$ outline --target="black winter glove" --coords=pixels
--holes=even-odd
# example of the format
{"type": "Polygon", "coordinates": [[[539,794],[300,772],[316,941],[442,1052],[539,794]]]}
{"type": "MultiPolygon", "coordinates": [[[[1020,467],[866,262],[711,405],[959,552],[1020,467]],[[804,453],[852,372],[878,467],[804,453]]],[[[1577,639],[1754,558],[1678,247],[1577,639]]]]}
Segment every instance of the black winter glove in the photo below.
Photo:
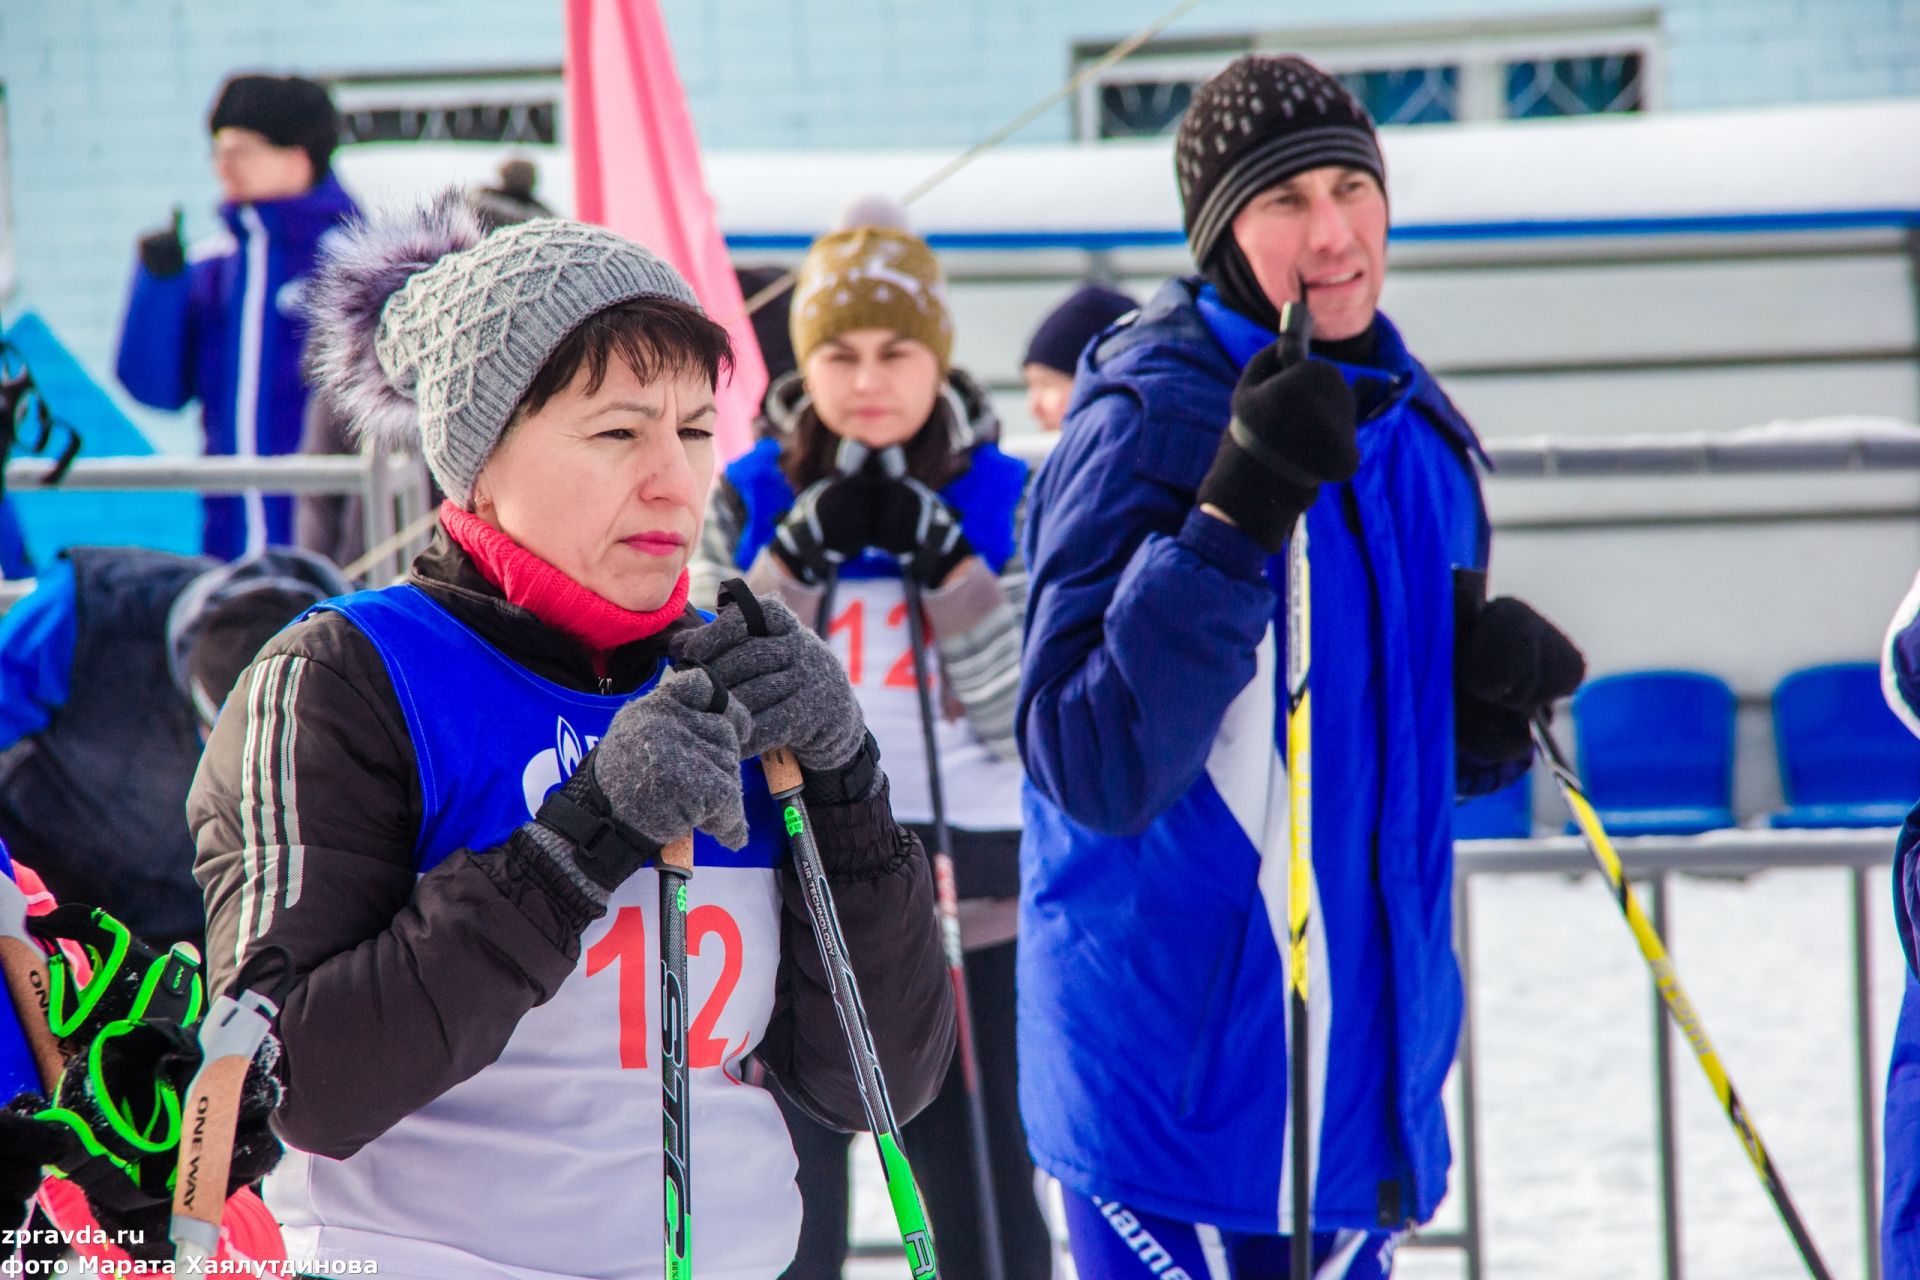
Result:
{"type": "MultiPolygon", "coordinates": [[[[51,1105],[36,1114],[39,1121],[64,1130],[73,1145],[56,1169],[82,1189],[94,1214],[111,1239],[137,1258],[158,1259],[172,1256],[167,1235],[182,1126],[181,1104],[202,1056],[195,1034],[174,1021],[115,1024],[102,1031],[91,1046],[68,1061],[51,1105]]],[[[253,1057],[242,1088],[227,1195],[262,1178],[276,1166],[284,1150],[269,1126],[269,1117],[283,1097],[276,1071],[281,1046],[270,1035],[253,1057]]]]}
{"type": "Polygon", "coordinates": [[[1537,717],[1550,714],[1553,703],[1572,694],[1585,678],[1585,658],[1572,640],[1525,602],[1513,597],[1485,598],[1485,574],[1475,571],[1455,569],[1455,700],[1456,740],[1461,749],[1487,761],[1518,761],[1531,757],[1530,723],[1537,717]]]}
{"type": "Polygon", "coordinates": [[[1198,492],[1198,502],[1213,506],[1273,555],[1281,548],[1301,515],[1312,505],[1321,483],[1349,480],[1358,469],[1357,412],[1353,394],[1336,369],[1322,361],[1306,360],[1283,369],[1279,342],[1254,355],[1242,373],[1232,397],[1233,417],[1198,492]]]}
{"type": "Polygon", "coordinates": [[[0,1113],[0,1232],[23,1225],[30,1203],[51,1167],[76,1159],[82,1150],[78,1137],[66,1126],[35,1118],[35,1113],[45,1106],[47,1100],[31,1092],[13,1099],[0,1113]]]}
{"type": "Polygon", "coordinates": [[[897,480],[883,480],[877,486],[872,545],[894,556],[921,586],[938,588],[957,565],[975,553],[962,530],[958,516],[931,488],[909,477],[897,480]]]}
{"type": "Polygon", "coordinates": [[[852,476],[832,476],[816,482],[804,490],[778,525],[770,549],[796,579],[809,585],[818,585],[844,560],[856,557],[875,541],[873,524],[878,484],[872,476],[860,474],[852,476]]]}
{"type": "Polygon", "coordinates": [[[151,275],[159,279],[167,279],[181,274],[186,268],[186,256],[182,236],[182,211],[176,206],[170,227],[143,235],[138,242],[139,257],[144,269],[151,275]]]}

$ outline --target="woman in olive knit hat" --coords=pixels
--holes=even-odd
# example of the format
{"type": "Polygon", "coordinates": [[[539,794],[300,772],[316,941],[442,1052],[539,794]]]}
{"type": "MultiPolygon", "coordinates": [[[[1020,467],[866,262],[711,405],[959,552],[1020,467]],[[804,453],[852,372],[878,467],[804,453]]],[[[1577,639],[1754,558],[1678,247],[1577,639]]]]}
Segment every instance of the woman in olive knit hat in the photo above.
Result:
{"type": "MultiPolygon", "coordinates": [[[[768,392],[774,435],[727,468],[715,492],[695,568],[695,596],[743,570],[756,592],[781,595],[799,617],[817,623],[844,664],[887,765],[895,813],[933,847],[930,765],[938,766],[951,838],[1004,1261],[1008,1280],[1049,1275],[1049,1243],[1035,1201],[1015,1090],[1013,976],[1022,772],[1012,738],[1026,569],[1016,546],[1029,469],[997,448],[998,425],[981,390],[951,364],[953,325],[940,263],[894,205],[870,198],[849,209],[842,228],[814,242],[797,274],[790,324],[798,372],[768,392]],[[936,759],[928,761],[907,622],[908,574],[924,603],[936,759]]],[[[908,1152],[928,1199],[945,1274],[985,1276],[963,1075],[956,1062],[933,1105],[905,1129],[908,1152]]],[[[788,1277],[837,1276],[845,1250],[845,1141],[816,1133],[800,1117],[794,1127],[808,1212],[799,1262],[788,1277]]]]}

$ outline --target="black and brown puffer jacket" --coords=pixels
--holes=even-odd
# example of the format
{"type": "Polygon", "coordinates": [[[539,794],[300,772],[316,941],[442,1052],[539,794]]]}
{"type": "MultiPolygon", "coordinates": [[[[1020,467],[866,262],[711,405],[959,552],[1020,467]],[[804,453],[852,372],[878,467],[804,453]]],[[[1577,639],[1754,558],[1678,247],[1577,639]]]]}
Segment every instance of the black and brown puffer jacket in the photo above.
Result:
{"type": "MultiPolygon", "coordinates": [[[[207,897],[209,990],[223,991],[234,976],[245,902],[253,902],[247,947],[286,947],[298,977],[279,1018],[287,1096],[276,1123],[288,1143],[317,1154],[345,1159],[401,1119],[494,1062],[526,1012],[549,999],[580,961],[582,932],[604,911],[513,842],[448,858],[417,876],[412,855],[422,807],[416,762],[402,710],[374,644],[345,618],[329,611],[299,622],[268,643],[255,664],[280,663],[285,679],[243,679],[208,743],[187,807],[197,844],[195,873],[207,897]],[[256,893],[268,868],[299,877],[299,894],[284,894],[263,922],[256,893]],[[236,705],[246,691],[269,682],[278,695],[236,705]],[[260,743],[273,757],[262,770],[260,743]]],[[[893,821],[884,784],[867,801],[811,807],[814,826],[892,1099],[902,1121],[937,1093],[953,1050],[954,1012],[935,920],[930,864],[917,840],[893,821]]],[[[790,868],[782,871],[782,927],[775,1007],[756,1056],[808,1113],[849,1131],[866,1126],[859,1095],[797,881],[790,868]]],[[[508,601],[443,531],[413,566],[409,580],[481,637],[538,676],[572,689],[610,693],[635,690],[654,674],[675,631],[701,622],[691,610],[663,633],[613,651],[604,683],[576,643],[508,601]]]]}

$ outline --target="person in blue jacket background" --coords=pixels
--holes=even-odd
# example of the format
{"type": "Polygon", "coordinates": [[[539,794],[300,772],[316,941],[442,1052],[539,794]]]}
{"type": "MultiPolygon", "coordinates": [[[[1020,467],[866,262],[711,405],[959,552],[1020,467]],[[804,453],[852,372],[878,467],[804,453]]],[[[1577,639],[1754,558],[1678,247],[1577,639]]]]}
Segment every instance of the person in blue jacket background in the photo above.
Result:
{"type": "Polygon", "coordinates": [[[1453,805],[1516,778],[1532,756],[1527,722],[1578,686],[1585,660],[1565,636],[1520,600],[1482,598],[1489,530],[1476,476],[1477,438],[1376,305],[1385,270],[1385,166],[1367,113],[1339,83],[1297,56],[1247,55],[1197,91],[1179,130],[1175,162],[1197,277],[1173,280],[1084,354],[1060,445],[1033,484],[1026,548],[1032,578],[1017,729],[1027,767],[1019,983],[1021,1102],[1035,1160],[1063,1183],[1073,1252],[1082,1275],[1285,1276],[1290,1219],[1286,989],[1285,537],[1305,512],[1313,564],[1314,895],[1310,987],[1314,1252],[1318,1277],[1385,1276],[1400,1233],[1434,1213],[1451,1163],[1441,1092],[1457,1043],[1461,998],[1451,919],[1453,805]],[[1318,329],[1312,359],[1282,370],[1275,354],[1276,309],[1304,288],[1318,329]]]}
{"type": "Polygon", "coordinates": [[[0,579],[32,578],[34,568],[16,513],[5,497],[0,496],[0,579]]]}
{"type": "MultiPolygon", "coordinates": [[[[329,168],[338,130],[334,108],[323,86],[298,76],[237,75],[223,85],[209,118],[214,169],[222,191],[221,215],[232,241],[189,264],[177,208],[171,227],[143,236],[115,366],[127,391],[144,404],[171,411],[200,400],[207,456],[277,456],[298,452],[308,394],[300,369],[307,328],[300,301],[325,236],[358,211],[329,168]]],[[[203,499],[203,551],[226,560],[292,540],[292,501],[287,495],[252,492],[203,499]]]]}
{"type": "MultiPolygon", "coordinates": [[[[1920,1275],[1920,979],[1920,933],[1915,933],[1915,914],[1920,905],[1920,806],[1917,802],[1900,832],[1893,867],[1893,895],[1897,930],[1908,964],[1904,996],[1894,1035],[1885,1096],[1883,1130],[1884,1158],[1882,1238],[1884,1275],[1896,1277],[1920,1275]]],[[[1920,735],[1920,577],[1895,614],[1882,653],[1883,686],[1889,707],[1916,735],[1920,735]]]]}
{"type": "Polygon", "coordinates": [[[184,807],[205,738],[238,676],[262,644],[317,600],[349,590],[331,563],[289,547],[229,564],[136,547],[70,548],[45,569],[32,593],[0,617],[0,834],[61,899],[105,908],[163,950],[179,940],[201,945],[205,917],[201,890],[192,877],[193,845],[184,807]]]}

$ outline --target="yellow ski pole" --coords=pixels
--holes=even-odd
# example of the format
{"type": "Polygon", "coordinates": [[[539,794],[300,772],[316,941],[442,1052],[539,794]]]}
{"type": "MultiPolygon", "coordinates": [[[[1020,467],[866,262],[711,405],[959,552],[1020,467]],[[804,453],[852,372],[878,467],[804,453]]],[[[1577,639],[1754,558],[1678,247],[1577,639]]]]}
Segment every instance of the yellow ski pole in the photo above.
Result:
{"type": "Polygon", "coordinates": [[[1699,1015],[1683,987],[1663,939],[1641,907],[1626,878],[1620,858],[1573,769],[1553,739],[1543,716],[1531,724],[1534,741],[1574,815],[1575,821],[1602,872],[1648,966],[1667,1011],[1690,1046],[1760,1180],[1774,1204],[1811,1276],[1818,1280],[1832,1277],[1743,1105],[1699,1015]]]}

